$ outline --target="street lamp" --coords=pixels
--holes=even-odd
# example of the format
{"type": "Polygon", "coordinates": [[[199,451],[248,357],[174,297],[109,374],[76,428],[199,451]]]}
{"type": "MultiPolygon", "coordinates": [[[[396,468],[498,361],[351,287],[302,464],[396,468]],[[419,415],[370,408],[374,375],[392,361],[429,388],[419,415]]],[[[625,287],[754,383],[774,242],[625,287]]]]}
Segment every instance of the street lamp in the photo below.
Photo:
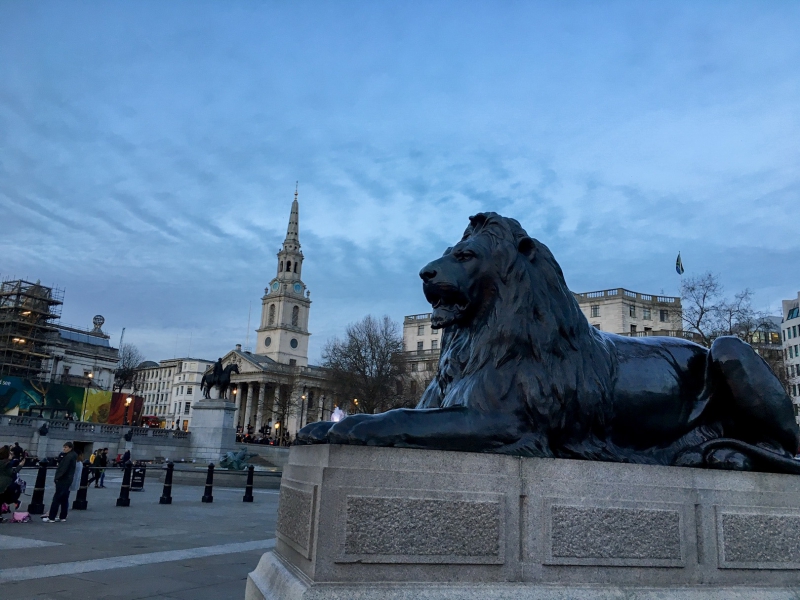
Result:
{"type": "Polygon", "coordinates": [[[132,402],[132,397],[128,396],[125,401],[125,405],[124,420],[123,425],[128,425],[128,411],[130,406],[132,402]]]}

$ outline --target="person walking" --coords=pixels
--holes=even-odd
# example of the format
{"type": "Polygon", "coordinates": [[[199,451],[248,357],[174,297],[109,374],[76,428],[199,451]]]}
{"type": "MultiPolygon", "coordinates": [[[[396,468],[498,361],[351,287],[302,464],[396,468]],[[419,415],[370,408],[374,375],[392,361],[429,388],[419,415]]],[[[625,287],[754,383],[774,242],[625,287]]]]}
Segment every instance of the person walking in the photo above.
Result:
{"type": "Polygon", "coordinates": [[[55,473],[54,480],[56,489],[53,498],[48,516],[42,517],[42,521],[47,523],[63,521],[66,521],[68,511],[70,490],[76,471],[77,455],[73,449],[73,444],[70,442],[65,442],[63,448],[63,455],[59,463],[55,473]],[[60,509],[60,513],[57,517],[57,515],[60,509]]]}
{"type": "Polygon", "coordinates": [[[94,460],[92,461],[92,473],[87,485],[94,482],[94,487],[97,488],[106,487],[103,485],[105,470],[106,465],[107,467],[107,448],[98,449],[94,455],[94,460]]]}

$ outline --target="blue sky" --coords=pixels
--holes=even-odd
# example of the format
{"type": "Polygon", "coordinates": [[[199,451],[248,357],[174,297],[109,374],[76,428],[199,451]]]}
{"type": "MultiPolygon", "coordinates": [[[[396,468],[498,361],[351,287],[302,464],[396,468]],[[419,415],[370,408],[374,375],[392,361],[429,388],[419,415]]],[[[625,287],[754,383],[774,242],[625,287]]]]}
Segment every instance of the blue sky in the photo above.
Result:
{"type": "Polygon", "coordinates": [[[86,326],[100,312],[116,344],[121,329],[152,360],[190,354],[214,358],[245,339],[249,304],[255,329],[264,288],[274,274],[295,184],[299,180],[305,281],[311,291],[311,359],[318,359],[324,341],[367,313],[401,316],[428,310],[417,275],[418,269],[458,239],[472,213],[490,209],[518,219],[529,233],[551,246],[575,292],[621,286],[647,293],[677,294],[674,258],[681,249],[687,274],[717,271],[730,293],[750,286],[759,308],[778,309],[780,299],[797,295],[800,220],[800,2],[451,2],[49,2],[0,0],[0,276],[23,276],[66,288],[63,322],[86,326]]]}

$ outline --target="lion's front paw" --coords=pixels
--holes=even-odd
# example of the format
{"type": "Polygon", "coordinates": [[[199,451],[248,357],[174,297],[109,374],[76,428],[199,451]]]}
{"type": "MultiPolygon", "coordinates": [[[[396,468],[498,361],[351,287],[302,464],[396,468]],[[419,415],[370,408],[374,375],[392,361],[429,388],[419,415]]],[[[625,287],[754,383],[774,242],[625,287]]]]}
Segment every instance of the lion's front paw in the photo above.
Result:
{"type": "Polygon", "coordinates": [[[299,443],[305,444],[328,443],[327,435],[330,429],[335,423],[328,421],[320,421],[305,426],[298,432],[297,439],[299,443]]]}
{"type": "Polygon", "coordinates": [[[391,446],[394,438],[392,434],[393,426],[391,419],[386,418],[387,413],[379,415],[362,414],[350,416],[335,424],[328,433],[328,442],[336,444],[363,445],[391,446]]]}

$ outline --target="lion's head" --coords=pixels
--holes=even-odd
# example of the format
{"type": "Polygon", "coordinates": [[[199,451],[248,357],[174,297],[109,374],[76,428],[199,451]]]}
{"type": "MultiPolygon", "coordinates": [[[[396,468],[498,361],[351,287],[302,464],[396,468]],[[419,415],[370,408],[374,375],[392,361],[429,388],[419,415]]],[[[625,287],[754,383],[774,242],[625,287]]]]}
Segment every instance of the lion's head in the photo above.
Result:
{"type": "Polygon", "coordinates": [[[604,389],[610,380],[609,361],[598,357],[604,351],[598,333],[588,322],[568,288],[561,269],[547,246],[529,236],[516,220],[488,212],[473,216],[461,240],[421,270],[424,294],[433,307],[432,326],[445,329],[437,375],[423,396],[419,407],[447,406],[522,393],[529,408],[544,412],[563,408],[585,388],[604,389]],[[514,364],[514,376],[497,374],[506,363],[514,364]]]}
{"type": "MultiPolygon", "coordinates": [[[[516,220],[488,212],[473,216],[461,240],[454,246],[446,250],[442,257],[428,264],[420,271],[424,294],[433,307],[432,325],[435,329],[453,325],[464,326],[476,320],[480,321],[497,301],[513,301],[508,295],[530,292],[540,297],[565,296],[571,298],[560,268],[547,247],[529,236],[516,220]]],[[[546,309],[535,299],[518,297],[517,302],[527,301],[531,309],[546,309]]]]}

